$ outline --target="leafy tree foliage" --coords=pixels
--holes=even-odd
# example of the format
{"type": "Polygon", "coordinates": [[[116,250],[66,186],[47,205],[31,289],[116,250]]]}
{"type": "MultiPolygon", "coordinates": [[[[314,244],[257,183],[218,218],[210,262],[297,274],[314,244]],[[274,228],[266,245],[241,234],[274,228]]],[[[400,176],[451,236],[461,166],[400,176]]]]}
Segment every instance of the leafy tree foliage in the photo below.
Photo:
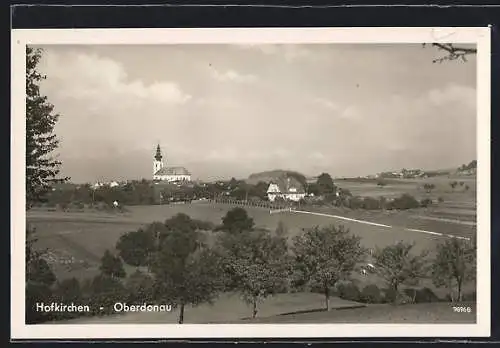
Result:
{"type": "Polygon", "coordinates": [[[209,248],[202,233],[196,229],[196,224],[186,214],[179,214],[164,222],[167,229],[161,236],[159,249],[155,254],[152,260],[151,268],[162,294],[163,299],[167,300],[177,305],[179,309],[179,323],[183,323],[185,305],[196,305],[206,302],[211,303],[216,297],[222,288],[221,265],[218,255],[209,248]]]}
{"type": "Polygon", "coordinates": [[[31,207],[33,203],[42,199],[59,173],[61,163],[52,157],[51,155],[58,146],[58,141],[53,131],[59,115],[53,112],[54,106],[48,101],[47,97],[40,93],[40,84],[46,77],[39,72],[37,67],[42,56],[42,50],[27,46],[26,49],[26,202],[27,208],[31,207]]]}
{"type": "Polygon", "coordinates": [[[351,281],[347,282],[340,283],[335,287],[336,289],[336,293],[338,294],[339,298],[349,301],[355,301],[353,302],[361,301],[363,300],[361,291],[355,283],[351,281]]]}
{"type": "Polygon", "coordinates": [[[255,318],[258,312],[258,304],[270,295],[277,292],[285,287],[288,279],[289,267],[289,260],[287,250],[287,243],[286,238],[283,234],[283,225],[273,234],[266,230],[247,231],[239,234],[233,234],[227,233],[220,236],[219,245],[222,246],[222,252],[226,274],[230,279],[230,284],[232,284],[232,290],[238,291],[246,302],[252,305],[252,317],[255,318]]]}
{"type": "Polygon", "coordinates": [[[437,253],[432,265],[432,279],[435,286],[448,288],[450,292],[451,300],[462,301],[463,284],[476,279],[476,247],[474,242],[463,240],[456,238],[451,238],[446,240],[437,246],[437,253]],[[457,295],[453,296],[454,289],[457,295]]]}
{"type": "Polygon", "coordinates": [[[125,287],[128,293],[128,300],[133,303],[136,302],[144,302],[153,301],[155,296],[155,282],[153,278],[145,272],[141,272],[140,270],[136,270],[135,272],[130,275],[126,281],[125,287]]]}
{"type": "Polygon", "coordinates": [[[392,245],[387,246],[381,249],[377,248],[373,254],[374,264],[376,271],[386,282],[390,289],[397,294],[401,284],[412,285],[417,284],[419,280],[427,275],[427,265],[426,260],[427,252],[423,252],[417,255],[411,254],[415,243],[406,243],[402,241],[392,245]]]}
{"type": "Polygon", "coordinates": [[[81,300],[83,295],[79,280],[73,277],[72,278],[61,280],[63,281],[58,282],[55,289],[55,293],[58,298],[61,301],[59,302],[70,303],[72,302],[77,303],[81,300]]]}
{"type": "Polygon", "coordinates": [[[94,312],[94,314],[101,315],[110,314],[114,313],[114,304],[118,302],[123,302],[123,299],[126,298],[126,292],[125,288],[120,280],[107,274],[100,274],[93,278],[88,289],[89,305],[94,312]]]}
{"type": "Polygon", "coordinates": [[[108,250],[106,250],[101,260],[100,270],[103,274],[112,278],[122,278],[126,276],[125,270],[124,270],[122,261],[119,257],[115,256],[108,250]]]}
{"type": "Polygon", "coordinates": [[[119,253],[119,255],[127,264],[135,266],[146,266],[149,259],[150,255],[155,249],[156,234],[153,230],[159,225],[160,229],[165,229],[165,225],[161,224],[150,225],[149,230],[140,229],[137,231],[127,233],[121,236],[117,242],[116,247],[119,253]]]}
{"type": "Polygon", "coordinates": [[[318,190],[320,195],[325,195],[335,193],[335,186],[332,177],[327,173],[323,173],[318,176],[316,184],[317,184],[318,190]]]}
{"type": "Polygon", "coordinates": [[[244,231],[248,231],[252,230],[254,226],[254,222],[253,218],[249,217],[247,212],[244,208],[237,207],[227,212],[227,213],[222,219],[222,225],[220,229],[227,232],[232,233],[240,233],[244,231]]]}
{"type": "MultiPolygon", "coordinates": [[[[73,303],[77,305],[83,304],[87,302],[84,298],[83,295],[79,280],[73,277],[68,279],[63,280],[57,283],[54,290],[54,300],[60,303],[70,304],[73,303]]],[[[63,312],[59,313],[54,313],[57,320],[76,318],[77,317],[82,316],[83,313],[75,312],[63,312]]]]}
{"type": "Polygon", "coordinates": [[[41,257],[35,257],[30,263],[28,267],[28,271],[27,276],[28,280],[32,282],[50,286],[54,284],[56,280],[56,277],[52,271],[46,260],[41,257]]]}
{"type": "Polygon", "coordinates": [[[477,160],[473,160],[469,163],[467,164],[463,164],[457,169],[460,171],[464,171],[473,169],[477,169],[477,160]]]}
{"type": "MultiPolygon", "coordinates": [[[[40,94],[40,83],[45,77],[38,71],[37,67],[43,51],[26,46],[26,209],[30,209],[35,203],[42,200],[59,173],[60,162],[51,157],[52,152],[57,148],[58,142],[53,131],[59,115],[53,113],[54,106],[49,103],[47,97],[40,94]]],[[[27,228],[26,233],[25,258],[26,264],[26,323],[32,323],[50,319],[47,315],[35,311],[35,303],[47,301],[51,297],[50,286],[55,282],[56,278],[46,261],[42,257],[41,252],[34,251],[33,247],[36,240],[33,229],[27,228]]]]}
{"type": "Polygon", "coordinates": [[[374,284],[370,284],[366,286],[365,286],[362,291],[360,296],[363,301],[363,302],[370,303],[374,303],[374,304],[383,302],[382,301],[382,295],[379,288],[374,284]]]}
{"type": "Polygon", "coordinates": [[[387,204],[387,209],[394,209],[401,210],[412,209],[420,207],[420,202],[415,199],[416,198],[409,194],[405,193],[395,199],[387,204]]]}
{"type": "Polygon", "coordinates": [[[325,297],[326,309],[329,310],[330,289],[335,286],[338,281],[349,279],[352,272],[360,261],[362,261],[365,251],[360,245],[360,238],[350,233],[349,229],[344,228],[342,225],[337,227],[333,225],[324,227],[316,227],[305,230],[304,233],[294,238],[293,249],[295,257],[296,276],[301,280],[314,286],[320,286],[323,290],[325,297]]]}

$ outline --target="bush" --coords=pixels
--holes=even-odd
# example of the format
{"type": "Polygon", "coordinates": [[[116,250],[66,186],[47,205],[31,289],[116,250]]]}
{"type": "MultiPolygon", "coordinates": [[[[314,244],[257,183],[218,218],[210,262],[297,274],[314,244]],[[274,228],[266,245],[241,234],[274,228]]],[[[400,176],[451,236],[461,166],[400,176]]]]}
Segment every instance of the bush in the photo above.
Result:
{"type": "Polygon", "coordinates": [[[381,209],[381,205],[379,200],[375,198],[371,197],[365,197],[362,204],[362,208],[368,210],[376,210],[381,209]]]}
{"type": "Polygon", "coordinates": [[[413,303],[414,295],[414,290],[416,289],[408,289],[406,290],[411,290],[413,291],[403,292],[398,292],[396,296],[396,300],[395,300],[394,304],[398,305],[402,305],[406,304],[413,303]]]}
{"type": "Polygon", "coordinates": [[[374,284],[370,284],[365,287],[364,288],[361,293],[361,298],[362,302],[368,303],[372,303],[374,304],[383,302],[382,301],[382,295],[379,288],[374,284]]]}
{"type": "Polygon", "coordinates": [[[153,289],[154,291],[154,279],[149,275],[138,270],[128,277],[125,287],[128,294],[128,298],[129,302],[146,301],[152,301],[154,298],[153,289]]]}
{"type": "Polygon", "coordinates": [[[424,287],[424,288],[417,290],[417,292],[415,298],[415,303],[424,303],[439,302],[440,300],[438,296],[429,288],[428,287],[424,287]]]}
{"type": "Polygon", "coordinates": [[[123,301],[127,294],[123,285],[119,280],[106,275],[101,274],[92,279],[88,290],[89,292],[89,301],[87,302],[94,314],[102,315],[114,313],[113,305],[117,302],[123,301]],[[100,307],[104,307],[101,312],[100,307]]]}
{"type": "Polygon", "coordinates": [[[360,301],[361,299],[361,294],[359,289],[354,283],[350,282],[348,283],[343,283],[338,286],[336,292],[340,298],[345,300],[352,301],[360,301]]]}
{"type": "MultiPolygon", "coordinates": [[[[74,278],[66,279],[57,283],[54,293],[54,299],[58,302],[69,304],[69,303],[82,304],[84,303],[80,285],[78,279],[74,278]]],[[[87,313],[78,312],[64,312],[54,313],[57,320],[68,319],[79,317],[84,315],[87,313]]]]}
{"type": "Polygon", "coordinates": [[[352,209],[359,209],[363,207],[363,201],[361,198],[357,197],[351,197],[349,200],[348,207],[352,209]]]}
{"type": "Polygon", "coordinates": [[[444,202],[444,198],[440,196],[441,197],[437,197],[439,198],[437,199],[439,203],[443,203],[444,202]]]}
{"type": "Polygon", "coordinates": [[[396,198],[389,204],[390,208],[391,209],[404,210],[408,209],[417,208],[421,205],[420,204],[412,195],[407,194],[403,194],[402,196],[396,198]]]}
{"type": "Polygon", "coordinates": [[[394,289],[390,288],[387,288],[382,290],[383,294],[381,302],[384,303],[398,303],[400,298],[401,298],[401,294],[400,292],[396,292],[394,289]]]}
{"type": "Polygon", "coordinates": [[[429,198],[425,198],[420,201],[420,206],[425,208],[426,207],[427,207],[433,204],[433,203],[432,199],[429,198]]]}

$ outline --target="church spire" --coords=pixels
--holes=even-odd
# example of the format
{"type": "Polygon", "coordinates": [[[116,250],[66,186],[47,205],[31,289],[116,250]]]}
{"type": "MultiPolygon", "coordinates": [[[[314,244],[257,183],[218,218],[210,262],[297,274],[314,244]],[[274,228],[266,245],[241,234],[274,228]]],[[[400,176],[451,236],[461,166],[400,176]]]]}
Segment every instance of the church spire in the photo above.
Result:
{"type": "Polygon", "coordinates": [[[154,158],[158,161],[161,161],[162,157],[160,146],[159,143],[157,146],[156,153],[154,158]]]}

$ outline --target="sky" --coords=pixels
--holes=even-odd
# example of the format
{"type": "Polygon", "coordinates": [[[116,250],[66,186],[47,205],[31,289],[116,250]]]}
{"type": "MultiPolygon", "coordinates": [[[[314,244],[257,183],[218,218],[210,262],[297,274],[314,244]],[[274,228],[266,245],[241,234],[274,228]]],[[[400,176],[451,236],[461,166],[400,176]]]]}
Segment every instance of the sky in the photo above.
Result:
{"type": "Polygon", "coordinates": [[[152,178],[154,152],[159,142],[167,166],[183,166],[192,172],[193,179],[244,178],[255,172],[278,169],[296,170],[308,176],[326,172],[335,177],[369,175],[382,171],[406,168],[440,169],[457,167],[476,158],[476,62],[473,56],[466,62],[432,63],[442,54],[434,48],[413,44],[386,44],[212,45],[61,45],[41,46],[45,51],[38,69],[47,76],[41,86],[41,90],[61,116],[54,130],[61,143],[56,153],[63,164],[61,172],[75,182],[152,178]]]}

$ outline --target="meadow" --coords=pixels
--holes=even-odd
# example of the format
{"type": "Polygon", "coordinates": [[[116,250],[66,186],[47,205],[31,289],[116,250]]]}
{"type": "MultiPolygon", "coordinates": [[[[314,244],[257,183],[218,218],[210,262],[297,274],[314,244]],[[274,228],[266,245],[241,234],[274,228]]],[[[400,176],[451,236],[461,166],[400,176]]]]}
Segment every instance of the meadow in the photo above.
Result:
{"type": "MultiPolygon", "coordinates": [[[[204,304],[194,307],[188,306],[186,310],[185,323],[190,324],[225,323],[242,320],[246,321],[251,319],[251,308],[235,294],[223,294],[212,304],[204,304]]],[[[260,304],[259,309],[259,317],[272,317],[284,315],[295,315],[299,313],[314,311],[324,306],[324,295],[313,293],[292,293],[288,294],[281,294],[270,297],[260,304]]],[[[165,323],[176,324],[178,319],[178,310],[173,310],[170,312],[130,312],[125,315],[115,315],[103,317],[81,318],[59,323],[83,324],[87,323],[98,324],[119,324],[133,323],[150,324],[165,323]]],[[[337,298],[332,298],[331,303],[331,309],[361,308],[366,305],[348,301],[337,298]]]]}

